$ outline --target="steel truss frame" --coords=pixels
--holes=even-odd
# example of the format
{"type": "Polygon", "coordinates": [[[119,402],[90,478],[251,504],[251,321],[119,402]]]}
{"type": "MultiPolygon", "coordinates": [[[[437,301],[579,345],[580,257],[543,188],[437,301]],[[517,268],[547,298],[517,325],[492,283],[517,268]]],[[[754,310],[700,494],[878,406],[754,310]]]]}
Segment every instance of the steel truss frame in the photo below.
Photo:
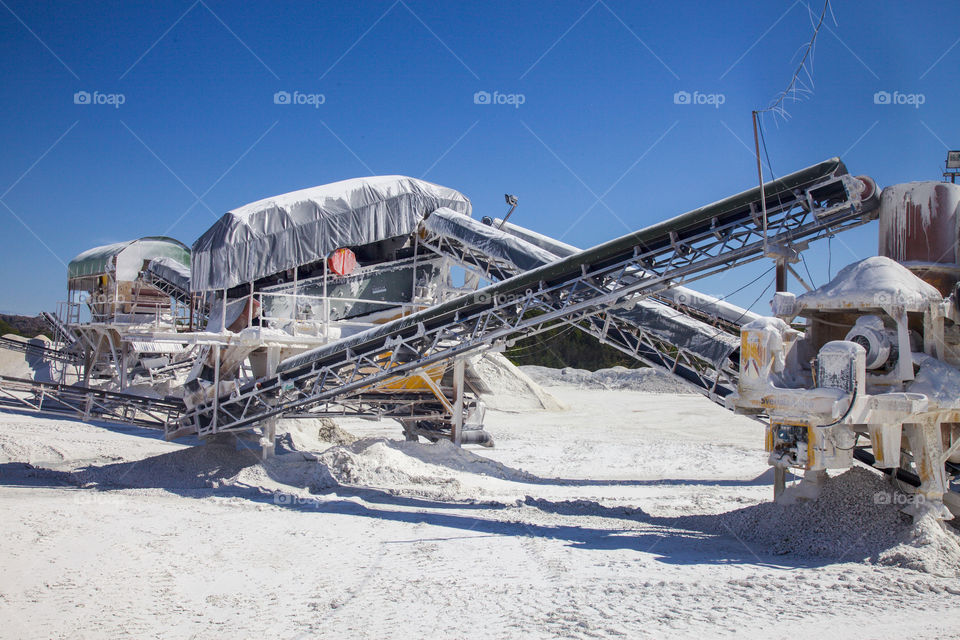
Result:
{"type": "Polygon", "coordinates": [[[93,419],[108,422],[137,425],[162,429],[176,424],[184,408],[180,401],[153,399],[135,395],[61,384],[41,382],[4,376],[0,378],[0,405],[42,413],[66,414],[87,421],[93,419]]]}
{"type": "Polygon", "coordinates": [[[70,347],[79,341],[79,337],[65,324],[56,316],[46,311],[41,311],[40,315],[47,323],[51,328],[56,342],[70,347]]]}
{"type": "Polygon", "coordinates": [[[697,279],[761,258],[772,248],[787,248],[869,222],[876,200],[863,201],[859,196],[865,185],[858,179],[842,174],[774,195],[767,203],[765,220],[759,199],[744,213],[737,212],[685,230],[681,227],[652,234],[642,231],[459,298],[455,301],[382,326],[361,341],[348,339],[310,352],[312,359],[300,365],[264,379],[192,408],[181,418],[182,430],[191,426],[206,433],[248,429],[269,418],[331,402],[342,403],[377,386],[413,373],[434,363],[449,361],[516,338],[534,335],[564,324],[576,323],[620,348],[667,364],[676,371],[692,369],[710,392],[720,396],[734,380],[732,372],[711,371],[684,357],[658,351],[663,347],[635,328],[615,325],[611,310],[680,283],[697,279]]]}
{"type": "Polygon", "coordinates": [[[77,364],[83,361],[78,354],[62,350],[7,338],[0,336],[0,348],[19,352],[27,354],[33,354],[41,356],[46,359],[69,364],[77,364]]]}
{"type": "Polygon", "coordinates": [[[191,304],[191,295],[189,291],[185,291],[181,287],[154,273],[147,271],[142,271],[140,277],[144,283],[148,284],[171,297],[175,300],[187,306],[191,304]]]}
{"type": "MultiPolygon", "coordinates": [[[[693,384],[712,400],[722,404],[723,398],[736,390],[737,362],[731,359],[719,365],[698,356],[681,345],[677,345],[661,338],[639,324],[619,315],[615,311],[608,309],[598,313],[585,313],[578,317],[567,318],[564,322],[595,337],[602,343],[613,347],[649,365],[665,371],[693,384]]],[[[452,260],[462,267],[488,280],[506,279],[522,272],[509,262],[495,258],[488,258],[485,254],[450,237],[438,234],[430,234],[419,243],[427,249],[452,260]]],[[[651,294],[656,300],[688,315],[701,319],[705,314],[695,314],[691,308],[674,304],[668,299],[651,294]]],[[[725,328],[717,328],[718,334],[724,332],[725,328]]]]}

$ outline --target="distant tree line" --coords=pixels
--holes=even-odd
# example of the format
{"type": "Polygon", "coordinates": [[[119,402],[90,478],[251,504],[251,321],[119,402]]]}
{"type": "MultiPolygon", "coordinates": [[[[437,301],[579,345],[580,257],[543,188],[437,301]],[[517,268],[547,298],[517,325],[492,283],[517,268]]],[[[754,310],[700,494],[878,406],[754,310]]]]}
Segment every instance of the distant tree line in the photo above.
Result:
{"type": "Polygon", "coordinates": [[[503,354],[516,365],[536,365],[554,368],[570,367],[592,371],[617,366],[632,368],[638,368],[646,366],[638,360],[629,356],[614,348],[600,343],[596,338],[578,329],[568,326],[561,326],[537,335],[519,340],[503,354]]]}
{"type": "Polygon", "coordinates": [[[52,336],[46,323],[39,315],[35,317],[5,314],[0,314],[0,335],[12,334],[32,338],[42,334],[52,339],[52,336]]]}

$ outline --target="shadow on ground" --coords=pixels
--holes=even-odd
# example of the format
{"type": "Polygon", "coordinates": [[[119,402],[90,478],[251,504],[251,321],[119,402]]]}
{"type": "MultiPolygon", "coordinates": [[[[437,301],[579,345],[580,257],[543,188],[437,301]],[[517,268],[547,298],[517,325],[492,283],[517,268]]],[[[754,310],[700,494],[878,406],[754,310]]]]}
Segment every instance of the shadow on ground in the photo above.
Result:
{"type": "MultiPolygon", "coordinates": [[[[226,444],[209,444],[177,450],[137,461],[87,466],[73,470],[46,469],[19,462],[0,463],[0,486],[43,487],[103,491],[135,489],[161,489],[187,498],[237,497],[307,514],[334,514],[440,527],[474,535],[520,536],[559,540],[574,549],[630,550],[654,555],[660,562],[682,564],[750,564],[786,568],[807,567],[831,563],[829,558],[814,559],[774,554],[761,546],[745,543],[724,525],[724,514],[667,518],[648,515],[641,508],[610,507],[591,500],[557,501],[529,498],[515,502],[454,502],[392,494],[382,489],[342,485],[332,478],[325,466],[298,453],[286,453],[263,465],[255,451],[226,444]],[[243,475],[275,482],[278,488],[272,491],[260,484],[236,480],[243,475]],[[306,487],[310,493],[295,490],[306,487]]],[[[648,485],[719,484],[730,481],[670,480],[641,482],[648,485]]],[[[547,479],[533,477],[516,481],[533,485],[554,483],[547,479]]],[[[766,481],[762,477],[740,484],[759,484],[766,481]]],[[[849,553],[844,561],[865,559],[849,553]]]]}

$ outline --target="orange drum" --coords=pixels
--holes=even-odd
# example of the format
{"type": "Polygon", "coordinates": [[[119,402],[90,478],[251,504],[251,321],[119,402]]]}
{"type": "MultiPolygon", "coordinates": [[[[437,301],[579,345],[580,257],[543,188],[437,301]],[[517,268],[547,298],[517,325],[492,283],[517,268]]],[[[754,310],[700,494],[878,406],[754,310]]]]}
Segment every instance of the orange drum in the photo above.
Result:
{"type": "Polygon", "coordinates": [[[328,259],[328,268],[335,273],[339,275],[349,275],[357,267],[357,262],[355,254],[348,248],[340,248],[333,252],[328,259]]]}

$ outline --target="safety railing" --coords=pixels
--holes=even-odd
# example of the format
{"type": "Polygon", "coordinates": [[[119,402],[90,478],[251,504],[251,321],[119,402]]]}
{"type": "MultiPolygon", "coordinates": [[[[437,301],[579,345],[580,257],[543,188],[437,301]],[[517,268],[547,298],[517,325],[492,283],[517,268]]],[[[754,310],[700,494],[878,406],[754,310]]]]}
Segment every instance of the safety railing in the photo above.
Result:
{"type": "Polygon", "coordinates": [[[63,302],[58,304],[58,318],[68,327],[75,327],[87,324],[81,320],[84,307],[89,313],[89,324],[139,325],[159,330],[183,329],[189,326],[190,322],[189,306],[169,299],[158,299],[154,296],[133,296],[115,297],[103,294],[81,298],[80,302],[63,302]]]}
{"type": "Polygon", "coordinates": [[[292,336],[324,337],[328,339],[335,339],[346,333],[353,333],[411,313],[442,301],[439,295],[429,299],[425,295],[429,288],[417,286],[417,294],[412,301],[382,300],[360,297],[307,295],[299,293],[257,291],[250,295],[227,301],[219,300],[213,302],[211,312],[215,322],[222,318],[220,325],[208,327],[211,331],[216,332],[234,325],[246,313],[246,319],[238,324],[248,327],[279,329],[292,336]],[[392,310],[396,313],[384,314],[392,310]]]}

